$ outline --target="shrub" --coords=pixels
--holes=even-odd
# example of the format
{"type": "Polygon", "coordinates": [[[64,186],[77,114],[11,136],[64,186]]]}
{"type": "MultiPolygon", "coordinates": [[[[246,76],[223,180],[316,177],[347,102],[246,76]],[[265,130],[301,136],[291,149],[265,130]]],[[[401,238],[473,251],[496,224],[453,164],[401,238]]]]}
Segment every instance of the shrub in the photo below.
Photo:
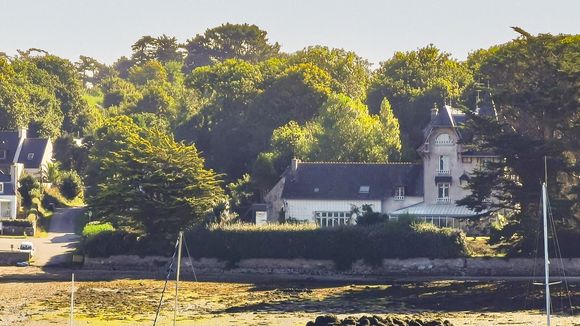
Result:
{"type": "Polygon", "coordinates": [[[31,207],[33,198],[37,198],[40,194],[40,184],[32,175],[25,174],[19,181],[20,185],[18,191],[21,196],[22,200],[22,205],[27,208],[31,207]]]}
{"type": "Polygon", "coordinates": [[[82,236],[86,238],[90,238],[95,236],[103,232],[112,231],[116,230],[115,229],[111,223],[91,222],[87,224],[86,224],[82,231],[82,236]]]}
{"type": "Polygon", "coordinates": [[[33,222],[27,219],[0,219],[0,221],[4,227],[10,226],[17,227],[33,227],[33,222]]]}
{"type": "Polygon", "coordinates": [[[61,183],[59,187],[61,193],[67,200],[72,200],[82,193],[82,182],[80,177],[76,171],[72,170],[63,173],[61,179],[61,183]]]}

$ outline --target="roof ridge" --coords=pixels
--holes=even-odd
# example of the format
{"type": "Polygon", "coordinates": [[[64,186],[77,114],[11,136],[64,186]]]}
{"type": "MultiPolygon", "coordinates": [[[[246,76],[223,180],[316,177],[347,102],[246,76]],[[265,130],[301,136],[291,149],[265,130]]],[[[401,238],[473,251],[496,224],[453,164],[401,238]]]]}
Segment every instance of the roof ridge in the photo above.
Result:
{"type": "Polygon", "coordinates": [[[422,163],[406,162],[351,162],[329,161],[300,161],[299,164],[350,164],[355,165],[353,164],[368,165],[407,165],[420,164],[422,163]]]}

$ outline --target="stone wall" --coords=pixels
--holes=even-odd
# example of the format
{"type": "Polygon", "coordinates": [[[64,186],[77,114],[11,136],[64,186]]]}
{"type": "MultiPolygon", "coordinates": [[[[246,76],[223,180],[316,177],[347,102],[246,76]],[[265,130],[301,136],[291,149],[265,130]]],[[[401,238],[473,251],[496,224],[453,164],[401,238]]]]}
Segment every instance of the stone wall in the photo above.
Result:
{"type": "Polygon", "coordinates": [[[0,251],[0,266],[12,266],[17,265],[15,264],[19,262],[28,261],[29,259],[29,255],[28,253],[24,253],[17,251],[0,251]]]}
{"type": "MultiPolygon", "coordinates": [[[[195,272],[203,274],[226,273],[272,274],[285,274],[307,276],[441,276],[532,276],[535,270],[536,275],[543,275],[543,259],[538,259],[534,263],[534,259],[520,258],[505,259],[499,258],[474,258],[440,259],[419,258],[409,259],[384,259],[381,266],[371,266],[359,261],[355,262],[349,270],[337,270],[333,262],[329,260],[283,259],[244,259],[235,263],[230,263],[209,258],[203,258],[192,261],[195,272]]],[[[85,258],[84,269],[130,270],[142,270],[160,272],[166,270],[170,257],[144,257],[123,255],[104,258],[85,258]]],[[[580,276],[580,258],[563,259],[563,265],[567,276],[580,276]]],[[[191,264],[186,256],[182,260],[182,272],[191,273],[191,264]]],[[[560,262],[552,259],[551,268],[553,275],[559,275],[560,262]]]]}

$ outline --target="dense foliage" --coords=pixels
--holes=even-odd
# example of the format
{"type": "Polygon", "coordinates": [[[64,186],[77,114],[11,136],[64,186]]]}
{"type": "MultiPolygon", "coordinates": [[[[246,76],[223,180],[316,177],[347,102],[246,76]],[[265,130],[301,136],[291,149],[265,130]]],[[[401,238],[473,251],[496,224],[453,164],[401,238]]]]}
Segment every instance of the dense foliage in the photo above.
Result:
{"type": "Polygon", "coordinates": [[[496,120],[473,116],[471,127],[477,136],[474,140],[477,149],[496,153],[502,157],[500,161],[487,164],[486,168],[476,172],[468,184],[473,193],[459,203],[487,214],[500,211],[507,215],[507,223],[499,232],[496,239],[511,244],[513,254],[530,254],[536,248],[538,236],[541,207],[541,182],[547,181],[550,201],[550,209],[559,231],[578,231],[580,224],[579,188],[580,158],[580,113],[580,36],[529,35],[525,32],[522,37],[509,43],[478,53],[470,58],[473,66],[477,67],[476,75],[489,80],[496,99],[498,116],[496,120]],[[545,161],[547,165],[547,180],[545,178],[545,161]]]}
{"type": "MultiPolygon", "coordinates": [[[[489,170],[475,173],[469,182],[474,194],[460,203],[485,213],[506,209],[507,224],[495,237],[526,254],[533,249],[539,182],[542,178],[542,157],[548,155],[548,179],[554,216],[561,231],[578,232],[579,218],[578,152],[580,135],[578,126],[580,49],[578,35],[531,35],[519,29],[523,36],[511,42],[476,51],[464,63],[431,44],[413,51],[395,53],[372,71],[370,63],[353,52],[319,45],[310,46],[293,53],[283,53],[279,44],[269,40],[267,32],[251,24],[224,24],[199,33],[182,44],[173,36],[143,36],[131,46],[132,53],[109,66],[85,55],[74,63],[35,48],[11,57],[0,54],[0,130],[28,126],[30,136],[52,137],[57,162],[45,177],[58,186],[62,181],[61,171],[75,170],[83,181],[87,199],[98,216],[151,235],[173,236],[177,229],[210,220],[223,222],[245,217],[252,202],[259,202],[295,157],[305,160],[382,162],[419,160],[415,150],[423,139],[422,131],[428,121],[431,107],[445,105],[473,109],[481,91],[492,96],[499,119],[484,119],[473,114],[467,135],[474,134],[472,150],[493,151],[505,159],[488,166],[489,170]]],[[[26,205],[36,193],[23,188],[21,194],[26,205]]]]}
{"type": "MultiPolygon", "coordinates": [[[[340,267],[347,268],[354,261],[362,259],[372,264],[377,264],[384,258],[404,258],[419,257],[442,258],[462,257],[468,254],[462,232],[449,229],[440,229],[429,225],[404,222],[383,223],[372,227],[349,227],[334,229],[322,229],[314,226],[294,225],[265,226],[241,225],[197,229],[186,234],[187,245],[193,257],[210,257],[235,262],[241,259],[254,258],[284,258],[331,259],[340,267]]],[[[103,233],[87,243],[86,250],[90,256],[106,256],[114,254],[138,254],[149,249],[157,249],[141,247],[146,240],[139,244],[135,237],[117,232],[103,233]],[[109,253],[104,247],[113,240],[125,239],[129,242],[118,243],[109,253]]],[[[163,246],[156,242],[155,247],[162,247],[169,251],[163,254],[171,254],[172,247],[167,243],[163,246]]]]}

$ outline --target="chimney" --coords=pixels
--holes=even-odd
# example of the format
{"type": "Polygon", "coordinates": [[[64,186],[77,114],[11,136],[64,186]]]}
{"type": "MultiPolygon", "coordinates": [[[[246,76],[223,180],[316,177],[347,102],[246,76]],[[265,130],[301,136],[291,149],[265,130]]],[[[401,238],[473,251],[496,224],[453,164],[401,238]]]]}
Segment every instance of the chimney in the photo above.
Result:
{"type": "Polygon", "coordinates": [[[296,174],[300,160],[296,158],[293,158],[291,161],[291,172],[294,176],[296,174]]]}
{"type": "Polygon", "coordinates": [[[15,191],[19,186],[19,182],[18,182],[20,175],[20,167],[18,164],[14,164],[10,166],[10,170],[11,182],[14,187],[15,191]]]}
{"type": "Polygon", "coordinates": [[[437,117],[438,111],[437,104],[435,103],[434,102],[433,107],[431,110],[431,120],[435,119],[436,115],[437,117]]]}
{"type": "Polygon", "coordinates": [[[18,135],[20,139],[26,139],[27,137],[27,128],[25,127],[22,127],[18,128],[18,135]]]}

